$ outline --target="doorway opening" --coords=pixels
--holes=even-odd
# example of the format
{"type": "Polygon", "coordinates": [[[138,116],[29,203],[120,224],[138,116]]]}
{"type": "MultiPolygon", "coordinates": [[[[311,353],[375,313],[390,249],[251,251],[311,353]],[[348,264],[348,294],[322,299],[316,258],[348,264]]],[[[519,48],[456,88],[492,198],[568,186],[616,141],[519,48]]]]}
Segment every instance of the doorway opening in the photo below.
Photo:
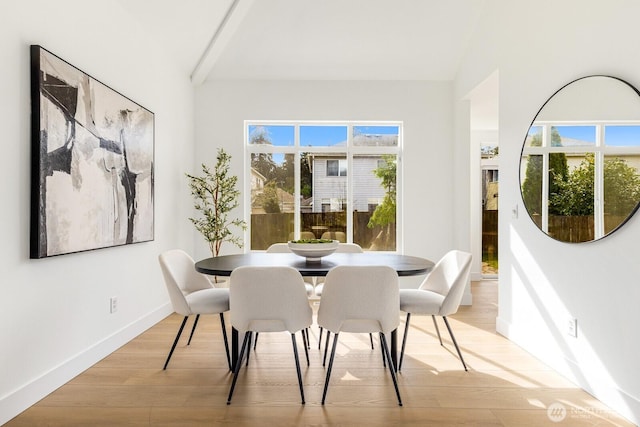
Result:
{"type": "Polygon", "coordinates": [[[472,280],[493,279],[497,278],[499,269],[498,227],[499,171],[498,118],[498,91],[499,87],[498,71],[496,70],[472,90],[467,97],[469,101],[470,135],[470,171],[471,189],[470,193],[471,243],[473,257],[472,274],[472,280]]]}

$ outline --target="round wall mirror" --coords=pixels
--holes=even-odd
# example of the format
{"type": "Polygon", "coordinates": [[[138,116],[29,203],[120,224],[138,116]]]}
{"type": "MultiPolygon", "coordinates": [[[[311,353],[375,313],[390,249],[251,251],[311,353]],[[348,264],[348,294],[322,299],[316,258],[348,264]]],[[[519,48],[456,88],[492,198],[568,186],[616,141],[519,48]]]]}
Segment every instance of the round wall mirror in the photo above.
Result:
{"type": "Polygon", "coordinates": [[[640,200],[640,92],[630,84],[618,78],[607,76],[589,76],[572,81],[553,94],[543,105],[535,117],[524,140],[520,163],[520,185],[524,206],[537,227],[551,237],[559,241],[575,243],[597,240],[620,228],[637,211],[640,200]]]}

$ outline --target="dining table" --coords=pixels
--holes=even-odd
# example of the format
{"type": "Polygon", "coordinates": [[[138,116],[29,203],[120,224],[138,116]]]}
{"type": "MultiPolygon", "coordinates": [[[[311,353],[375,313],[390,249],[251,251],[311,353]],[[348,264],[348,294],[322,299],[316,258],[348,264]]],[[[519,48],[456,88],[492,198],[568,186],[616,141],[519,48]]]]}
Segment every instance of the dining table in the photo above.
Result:
{"type": "MultiPolygon", "coordinates": [[[[290,266],[299,271],[302,276],[309,277],[323,277],[334,267],[343,265],[362,266],[374,266],[385,265],[394,268],[399,277],[427,274],[434,267],[434,262],[425,258],[394,253],[382,252],[347,253],[334,253],[323,257],[318,261],[309,262],[305,258],[293,253],[270,253],[254,251],[240,254],[225,255],[203,259],[195,263],[195,270],[203,274],[217,276],[230,276],[234,269],[243,266],[290,266]]],[[[232,370],[235,369],[239,351],[239,338],[237,329],[232,328],[232,370]]],[[[394,366],[397,370],[397,356],[398,350],[396,329],[391,334],[391,355],[394,366]]]]}

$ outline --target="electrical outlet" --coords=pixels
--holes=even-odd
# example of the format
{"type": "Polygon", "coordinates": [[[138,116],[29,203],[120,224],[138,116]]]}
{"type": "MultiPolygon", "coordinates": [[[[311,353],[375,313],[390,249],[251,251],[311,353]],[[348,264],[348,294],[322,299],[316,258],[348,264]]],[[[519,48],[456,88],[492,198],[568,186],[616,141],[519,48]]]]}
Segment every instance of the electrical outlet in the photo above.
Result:
{"type": "Polygon", "coordinates": [[[110,298],[110,313],[112,314],[118,311],[118,298],[115,296],[110,298]]]}
{"type": "Polygon", "coordinates": [[[518,217],[518,206],[516,203],[512,209],[512,219],[517,219],[518,217]]]}
{"type": "Polygon", "coordinates": [[[567,328],[567,334],[572,337],[577,338],[577,319],[575,318],[570,318],[568,319],[567,328]]]}

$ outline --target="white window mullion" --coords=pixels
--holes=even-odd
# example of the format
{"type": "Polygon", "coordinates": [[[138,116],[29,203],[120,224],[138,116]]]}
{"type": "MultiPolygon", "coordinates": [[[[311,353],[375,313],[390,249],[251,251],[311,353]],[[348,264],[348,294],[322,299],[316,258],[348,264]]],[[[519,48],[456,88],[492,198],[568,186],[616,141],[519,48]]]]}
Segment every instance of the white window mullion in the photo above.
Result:
{"type": "MultiPolygon", "coordinates": [[[[245,143],[244,156],[244,218],[249,226],[247,226],[243,236],[244,242],[251,242],[251,222],[252,204],[251,198],[252,194],[251,190],[252,186],[252,174],[251,170],[252,164],[251,160],[252,152],[248,143],[249,137],[247,124],[245,121],[243,134],[245,143]]],[[[245,253],[249,251],[250,245],[246,244],[242,248],[245,253]]]]}
{"type": "Polygon", "coordinates": [[[549,189],[550,185],[549,180],[549,153],[547,153],[541,157],[543,158],[542,177],[541,199],[542,228],[545,233],[548,233],[549,209],[549,189]]]}
{"type": "Polygon", "coordinates": [[[347,242],[352,243],[353,241],[353,186],[354,173],[353,166],[353,154],[352,150],[353,146],[353,127],[350,123],[347,127],[347,196],[346,223],[346,238],[347,242]]]}
{"type": "MultiPolygon", "coordinates": [[[[402,184],[403,170],[401,152],[396,152],[396,166],[397,164],[396,173],[396,250],[402,254],[404,253],[403,238],[403,203],[402,190],[403,186],[402,184]]],[[[400,135],[400,140],[402,139],[400,135]]]]}
{"type": "Polygon", "coordinates": [[[294,186],[294,194],[294,239],[299,239],[300,237],[301,220],[300,199],[301,199],[300,194],[301,190],[300,185],[300,179],[301,175],[300,170],[300,126],[296,123],[294,126],[294,186]]]}
{"type": "Polygon", "coordinates": [[[601,151],[597,151],[594,155],[594,232],[594,238],[598,239],[604,236],[604,167],[604,155],[601,151]]]}
{"type": "Polygon", "coordinates": [[[594,154],[594,238],[598,239],[604,236],[604,154],[603,150],[604,144],[604,126],[600,125],[596,125],[596,151],[594,154]]]}
{"type": "Polygon", "coordinates": [[[542,128],[542,148],[543,146],[545,151],[542,157],[543,161],[542,170],[541,201],[541,220],[542,230],[546,233],[548,233],[548,226],[549,216],[548,212],[549,204],[549,157],[548,148],[551,144],[550,140],[551,136],[551,125],[544,125],[542,128]]]}

